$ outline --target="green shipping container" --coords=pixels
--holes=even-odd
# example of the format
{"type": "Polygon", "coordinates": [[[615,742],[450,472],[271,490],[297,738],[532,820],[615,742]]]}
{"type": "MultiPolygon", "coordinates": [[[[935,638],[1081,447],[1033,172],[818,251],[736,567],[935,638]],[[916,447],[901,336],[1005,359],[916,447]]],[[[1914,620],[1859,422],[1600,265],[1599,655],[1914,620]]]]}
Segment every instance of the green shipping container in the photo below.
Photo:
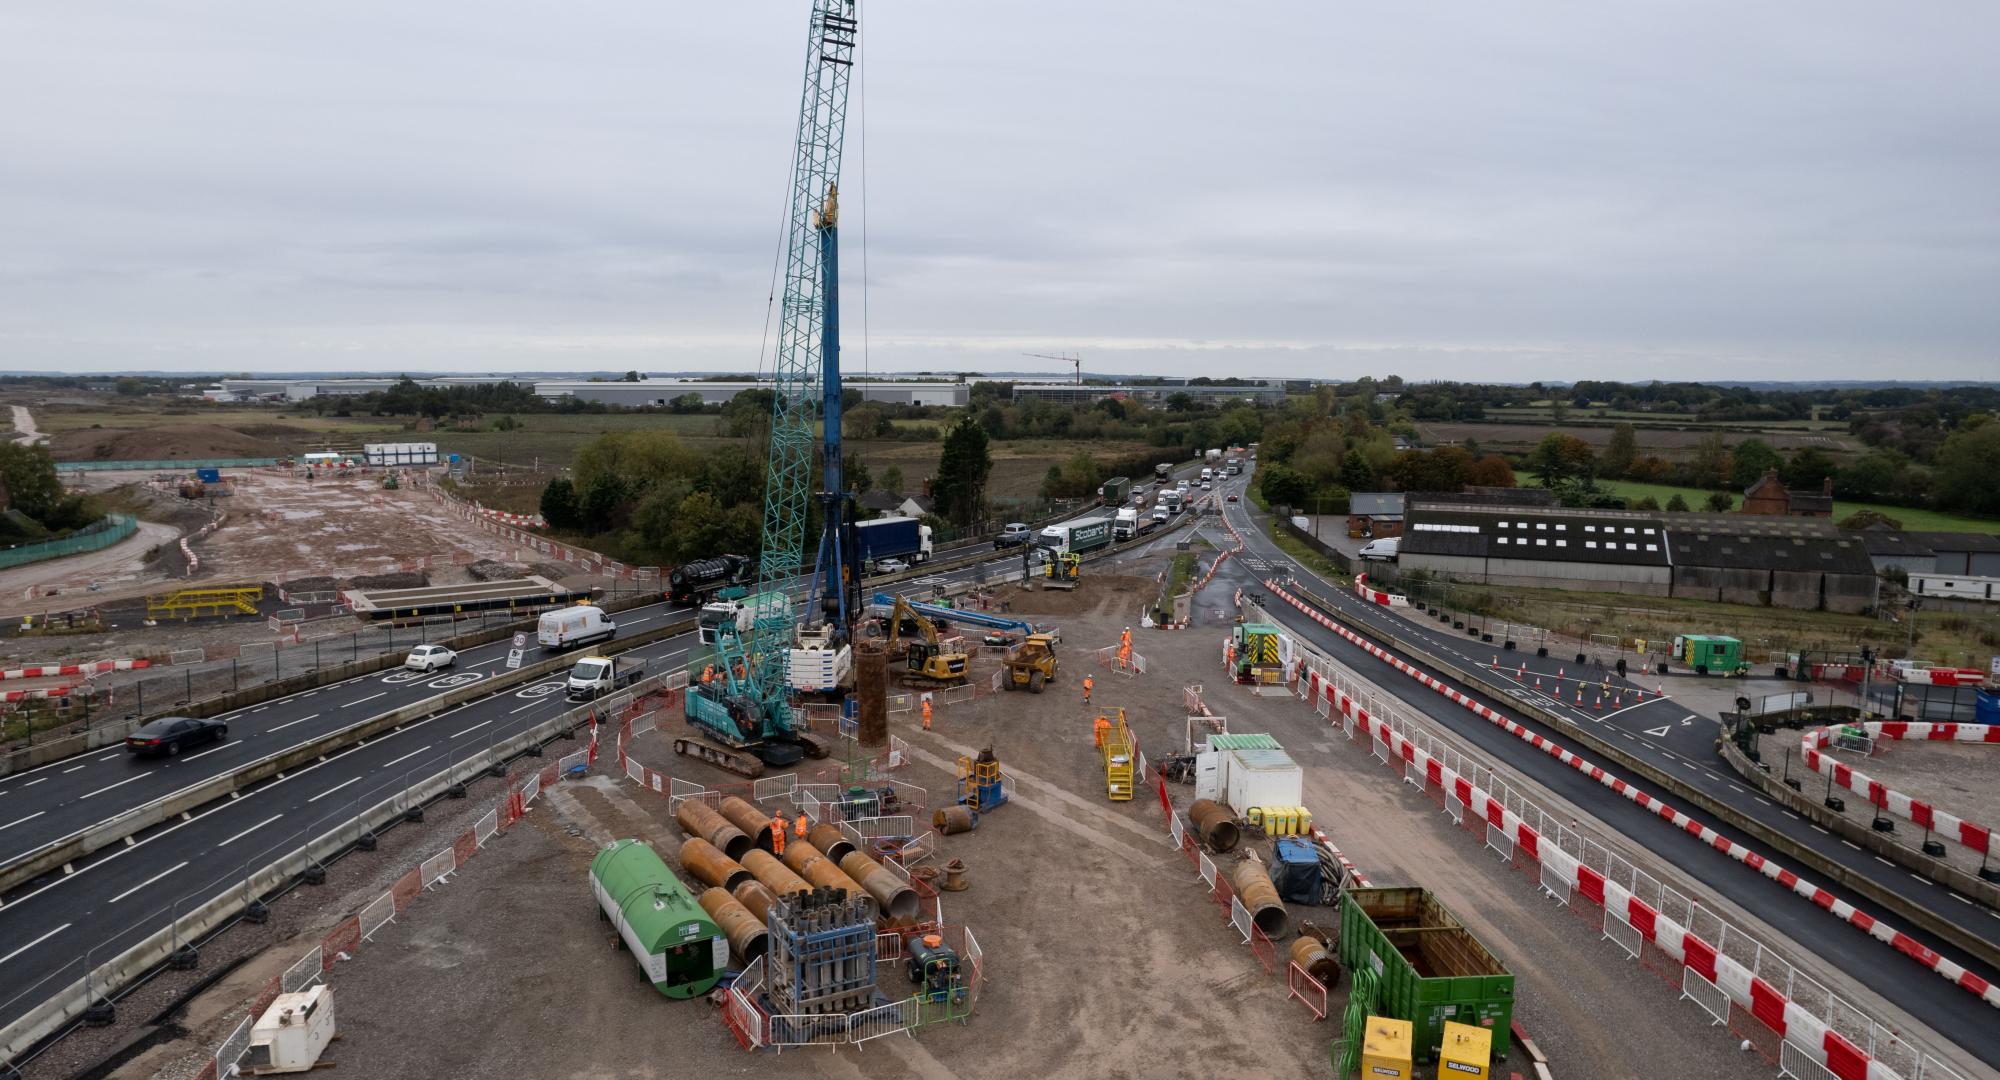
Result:
{"type": "Polygon", "coordinates": [[[1732,673],[1742,666],[1742,642],[1734,637],[1715,635],[1683,635],[1675,639],[1675,653],[1685,664],[1703,674],[1713,673],[1726,674],[1732,673]]]}
{"type": "Polygon", "coordinates": [[[1346,889],[1342,902],[1339,949],[1341,962],[1350,970],[1373,969],[1380,980],[1376,1014],[1412,1022],[1415,1058],[1421,1063],[1436,1060],[1447,1020],[1491,1030],[1494,1056],[1503,1058],[1509,1049],[1515,979],[1429,891],[1418,887],[1346,889]]]}
{"type": "Polygon", "coordinates": [[[665,996],[687,999],[707,993],[723,974],[729,959],[729,942],[684,885],[649,846],[635,839],[616,840],[593,858],[590,874],[593,891],[603,916],[612,922],[649,981],[665,996]]]}

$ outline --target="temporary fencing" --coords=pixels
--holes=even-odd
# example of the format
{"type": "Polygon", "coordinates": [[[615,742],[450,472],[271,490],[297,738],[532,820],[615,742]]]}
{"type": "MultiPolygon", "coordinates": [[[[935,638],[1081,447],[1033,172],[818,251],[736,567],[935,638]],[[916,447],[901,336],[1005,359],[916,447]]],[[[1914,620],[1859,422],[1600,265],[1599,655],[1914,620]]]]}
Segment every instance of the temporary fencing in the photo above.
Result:
{"type": "Polygon", "coordinates": [[[151,659],[141,658],[137,659],[121,659],[69,664],[47,664],[0,670],[0,680],[78,675],[89,676],[115,671],[143,669],[151,665],[151,659]]]}
{"type": "Polygon", "coordinates": [[[1786,1046],[1841,1080],[1964,1079],[1924,1048],[1880,1025],[1765,943],[1637,865],[1602,841],[1585,834],[1572,818],[1548,813],[1492,765],[1475,758],[1441,735],[1416,711],[1395,701],[1348,667],[1307,647],[1303,679],[1312,698],[1327,697],[1349,739],[1366,737],[1400,778],[1419,776],[1424,790],[1465,826],[1575,914],[1598,926],[1604,935],[1777,1063],[1786,1046]]]}
{"type": "MultiPolygon", "coordinates": [[[[1772,859],[1726,837],[1665,800],[1648,795],[1633,784],[1437,679],[1320,613],[1286,591],[1275,580],[1267,583],[1274,593],[1391,667],[1658,816],[1678,831],[1695,838],[1889,947],[1993,1006],[2000,1007],[2000,988],[1929,948],[1893,926],[1858,909],[1772,859]]],[[[1329,679],[1323,674],[1327,666],[1347,670],[1309,649],[1311,659],[1302,662],[1296,677],[1318,681],[1309,683],[1309,693],[1333,693],[1329,679]]]]}
{"type": "Polygon", "coordinates": [[[594,723],[588,745],[540,769],[512,778],[498,803],[446,846],[423,860],[355,914],[340,921],[298,959],[264,985],[244,1016],[197,1073],[197,1080],[217,1080],[236,1075],[240,1060],[249,1048],[251,1026],[280,994],[301,991],[322,980],[337,962],[348,958],[427,890],[442,885],[491,839],[519,820],[542,790],[588,767],[595,745],[594,723]]]}
{"type": "Polygon", "coordinates": [[[1807,767],[1847,789],[1863,795],[1869,803],[1955,841],[1983,855],[1990,852],[1992,828],[1972,823],[1886,786],[1825,752],[1829,746],[1841,750],[1854,736],[1842,728],[1860,728],[1868,745],[1864,753],[1870,753],[1883,741],[1927,741],[2000,743],[2000,725],[1872,721],[1860,724],[1808,729],[1802,735],[1802,757],[1807,767]]]}

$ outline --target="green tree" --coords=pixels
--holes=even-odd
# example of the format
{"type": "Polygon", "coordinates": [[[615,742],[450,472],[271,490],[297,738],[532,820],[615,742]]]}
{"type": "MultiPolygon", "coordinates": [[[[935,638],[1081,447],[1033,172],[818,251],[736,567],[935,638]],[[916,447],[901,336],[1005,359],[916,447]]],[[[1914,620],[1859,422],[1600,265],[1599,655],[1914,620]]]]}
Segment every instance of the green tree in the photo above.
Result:
{"type": "Polygon", "coordinates": [[[1728,445],[1720,432],[1710,432],[1697,442],[1689,465],[1691,482],[1696,486],[1711,489],[1724,487],[1730,480],[1730,453],[1728,445]]]}
{"type": "Polygon", "coordinates": [[[1311,492],[1309,481],[1303,474],[1281,462],[1262,466],[1256,471],[1259,489],[1267,503],[1274,506],[1300,507],[1304,505],[1311,492]]]}
{"type": "Polygon", "coordinates": [[[1866,500],[1887,499],[1908,503],[1917,501],[1923,494],[1921,477],[1914,473],[1906,456],[1893,448],[1882,448],[1869,451],[1835,474],[1834,492],[1837,497],[1850,500],[1866,500]]]}
{"type": "Polygon", "coordinates": [[[1632,504],[1631,509],[1643,511],[1659,511],[1661,508],[1657,498],[1651,494],[1640,498],[1632,504]]]}
{"type": "Polygon", "coordinates": [[[669,412],[676,414],[696,414],[704,411],[704,400],[698,392],[689,392],[677,396],[669,401],[669,412]]]}
{"type": "Polygon", "coordinates": [[[0,443],[0,478],[12,508],[46,525],[49,517],[62,497],[62,489],[50,451],[43,445],[25,446],[14,443],[0,443]]]}
{"type": "Polygon", "coordinates": [[[904,482],[904,476],[899,466],[892,464],[883,471],[878,485],[881,490],[890,494],[902,494],[904,482]]]}
{"type": "Polygon", "coordinates": [[[1705,502],[1705,506],[1708,511],[1719,513],[1730,512],[1734,507],[1735,501],[1733,496],[1726,492],[1717,491],[1709,494],[1705,502]]]}
{"type": "Polygon", "coordinates": [[[1665,509],[1674,512],[1688,512],[1690,507],[1685,498],[1680,492],[1675,492],[1666,503],[1665,509]]]}
{"type": "Polygon", "coordinates": [[[1465,470],[1464,481],[1467,485],[1486,487],[1511,488],[1516,486],[1516,478],[1513,470],[1505,458],[1497,454],[1486,454],[1471,463],[1465,470]]]}
{"type": "Polygon", "coordinates": [[[582,528],[593,533],[599,533],[619,527],[625,515],[625,506],[628,490],[623,478],[614,472],[599,473],[588,485],[583,487],[578,503],[578,515],[582,528]]]}
{"type": "Polygon", "coordinates": [[[1589,480],[1595,459],[1588,445],[1576,437],[1560,433],[1552,433],[1545,436],[1523,460],[1523,465],[1535,474],[1544,488],[1555,488],[1571,482],[1589,480]]]}
{"type": "Polygon", "coordinates": [[[545,486],[539,501],[539,512],[550,528],[562,531],[574,530],[579,522],[576,494],[573,482],[569,478],[560,476],[551,479],[545,486]]]}
{"type": "Polygon", "coordinates": [[[623,377],[623,381],[630,383],[636,383],[641,381],[641,376],[639,372],[635,370],[630,370],[623,377]]]}
{"type": "Polygon", "coordinates": [[[1338,477],[1340,485],[1351,491],[1361,491],[1365,492],[1378,490],[1379,486],[1376,470],[1368,461],[1359,450],[1350,450],[1342,457],[1338,477]]]}
{"type": "Polygon", "coordinates": [[[1972,426],[1963,426],[1945,439],[1938,453],[1935,474],[1936,497],[1940,506],[1961,512],[2000,516],[2000,483],[1996,483],[1996,477],[2000,477],[2000,423],[1989,422],[1972,426]]]}
{"type": "Polygon", "coordinates": [[[728,525],[724,508],[714,495],[703,491],[694,491],[683,498],[676,510],[671,534],[674,538],[675,557],[681,561],[713,556],[728,550],[728,525]]]}
{"type": "Polygon", "coordinates": [[[1628,475],[1637,456],[1636,428],[1628,421],[1614,424],[1608,444],[1599,462],[1599,474],[1612,478],[1622,478],[1628,475]]]}
{"type": "Polygon", "coordinates": [[[856,459],[845,464],[845,478],[847,487],[858,495],[867,493],[874,485],[872,473],[864,460],[856,459]]]}
{"type": "Polygon", "coordinates": [[[984,512],[986,487],[992,467],[987,434],[974,417],[968,414],[960,418],[946,438],[941,452],[933,495],[941,515],[956,524],[966,525],[979,518],[984,512]]]}
{"type": "Polygon", "coordinates": [[[1794,490],[1816,492],[1823,486],[1825,480],[1838,472],[1838,466],[1828,454],[1815,448],[1809,447],[1798,450],[1784,466],[1783,477],[1787,486],[1794,490]]]}
{"type": "Polygon", "coordinates": [[[1780,467],[1783,463],[1779,452],[1765,441],[1751,437],[1737,444],[1730,452],[1730,482],[1737,490],[1746,490],[1753,485],[1769,470],[1780,467]]]}

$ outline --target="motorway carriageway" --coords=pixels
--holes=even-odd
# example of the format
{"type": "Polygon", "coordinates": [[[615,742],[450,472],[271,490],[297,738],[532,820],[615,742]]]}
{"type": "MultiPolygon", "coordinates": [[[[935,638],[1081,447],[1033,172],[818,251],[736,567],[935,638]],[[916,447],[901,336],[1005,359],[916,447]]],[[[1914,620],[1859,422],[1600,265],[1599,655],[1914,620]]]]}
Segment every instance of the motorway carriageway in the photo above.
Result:
{"type": "MultiPolygon", "coordinates": [[[[75,862],[71,874],[49,875],[19,887],[0,904],[0,1027],[10,1023],[68,983],[173,921],[176,912],[207,900],[300,844],[414,783],[563,711],[564,671],[409,724],[168,822],[75,862]]],[[[362,677],[231,713],[229,741],[173,759],[135,760],[121,747],[99,751],[0,780],[0,837],[8,857],[209,777],[364,719],[500,673],[511,643],[506,640],[463,652],[457,670],[412,678],[393,671],[362,677]],[[24,845],[11,839],[24,829],[37,840],[24,845]]],[[[627,653],[667,671],[687,663],[701,648],[693,630],[627,653]]],[[[693,614],[688,607],[660,603],[615,614],[621,632],[646,630],[693,614]]],[[[1012,552],[986,561],[937,572],[922,579],[956,582],[1013,568],[1021,559],[1012,552]]]]}
{"type": "MultiPolygon", "coordinates": [[[[1541,785],[1755,916],[1808,953],[1882,995],[1990,1065],[2000,1065],[2000,1024],[1993,1008],[1969,993],[1591,779],[1404,675],[1272,596],[1265,607],[1269,616],[1436,723],[1472,749],[1541,785]]],[[[1737,784],[1713,755],[1716,722],[1693,717],[1670,698],[1655,699],[1648,688],[1647,702],[1615,714],[1595,712],[1590,694],[1581,713],[1568,701],[1551,710],[1629,743],[1628,751],[1682,770],[1689,782],[1856,873],[1865,875],[1989,940],[2000,940],[2000,915],[1819,831],[1737,784]]],[[[1235,588],[1261,592],[1272,573],[1289,571],[1344,612],[1431,652],[1483,667],[1491,663],[1491,650],[1449,630],[1433,630],[1355,597],[1294,562],[1264,536],[1241,505],[1224,506],[1247,543],[1208,587],[1206,604],[1217,608],[1235,588]]],[[[1855,907],[1879,918],[1984,978],[1997,978],[1989,966],[1830,881],[1810,866],[1797,865],[1671,794],[1508,707],[1508,699],[1402,656],[1405,660],[1679,809],[1728,838],[1771,857],[1855,907]]],[[[1529,665],[1528,685],[1540,670],[1546,686],[1559,665],[1574,672],[1573,656],[1542,659],[1516,654],[1512,663],[1529,665]]]]}

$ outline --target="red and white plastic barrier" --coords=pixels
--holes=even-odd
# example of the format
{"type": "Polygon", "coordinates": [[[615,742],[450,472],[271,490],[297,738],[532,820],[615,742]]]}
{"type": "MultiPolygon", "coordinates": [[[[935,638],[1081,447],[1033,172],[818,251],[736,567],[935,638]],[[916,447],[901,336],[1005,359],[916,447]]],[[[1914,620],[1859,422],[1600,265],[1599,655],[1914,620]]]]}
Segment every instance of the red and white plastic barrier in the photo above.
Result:
{"type": "MultiPolygon", "coordinates": [[[[1674,828],[1723,853],[1957,985],[1994,1007],[2000,1007],[2000,989],[1897,929],[1839,899],[1820,886],[1743,845],[1731,841],[1668,802],[1645,794],[1632,784],[1438,680],[1314,610],[1283,589],[1274,578],[1266,587],[1300,610],[1381,661],[1660,817],[1674,828]]],[[[1332,688],[1312,672],[1311,694],[1333,696],[1332,688]]]]}
{"type": "Polygon", "coordinates": [[[0,680],[20,679],[72,675],[91,676],[108,672],[142,669],[150,666],[151,660],[143,659],[130,659],[106,660],[86,663],[42,665],[0,670],[0,680]]]}
{"type": "Polygon", "coordinates": [[[473,504],[474,511],[492,520],[506,524],[530,528],[545,528],[547,523],[540,514],[518,514],[496,510],[473,504]]]}
{"type": "Polygon", "coordinates": [[[1410,604],[1407,596],[1374,589],[1366,584],[1367,573],[1356,574],[1354,587],[1355,593],[1366,601],[1380,605],[1394,607],[1406,607],[1410,604]]]}
{"type": "Polygon", "coordinates": [[[0,692],[0,702],[12,703],[31,700],[66,697],[71,693],[72,687],[66,685],[26,690],[13,690],[0,692]]]}
{"type": "MultiPolygon", "coordinates": [[[[1806,730],[1802,742],[1803,758],[1808,768],[1831,777],[1834,783],[1864,796],[1868,802],[1929,830],[1951,837],[1966,847],[1983,854],[1989,852],[1993,830],[1946,813],[1929,804],[1896,791],[1822,751],[1836,738],[1835,727],[1806,730]]],[[[2000,743],[2000,727],[1975,724],[1870,721],[1859,725],[1874,740],[1944,741],[1986,743],[2000,743]]]]}

